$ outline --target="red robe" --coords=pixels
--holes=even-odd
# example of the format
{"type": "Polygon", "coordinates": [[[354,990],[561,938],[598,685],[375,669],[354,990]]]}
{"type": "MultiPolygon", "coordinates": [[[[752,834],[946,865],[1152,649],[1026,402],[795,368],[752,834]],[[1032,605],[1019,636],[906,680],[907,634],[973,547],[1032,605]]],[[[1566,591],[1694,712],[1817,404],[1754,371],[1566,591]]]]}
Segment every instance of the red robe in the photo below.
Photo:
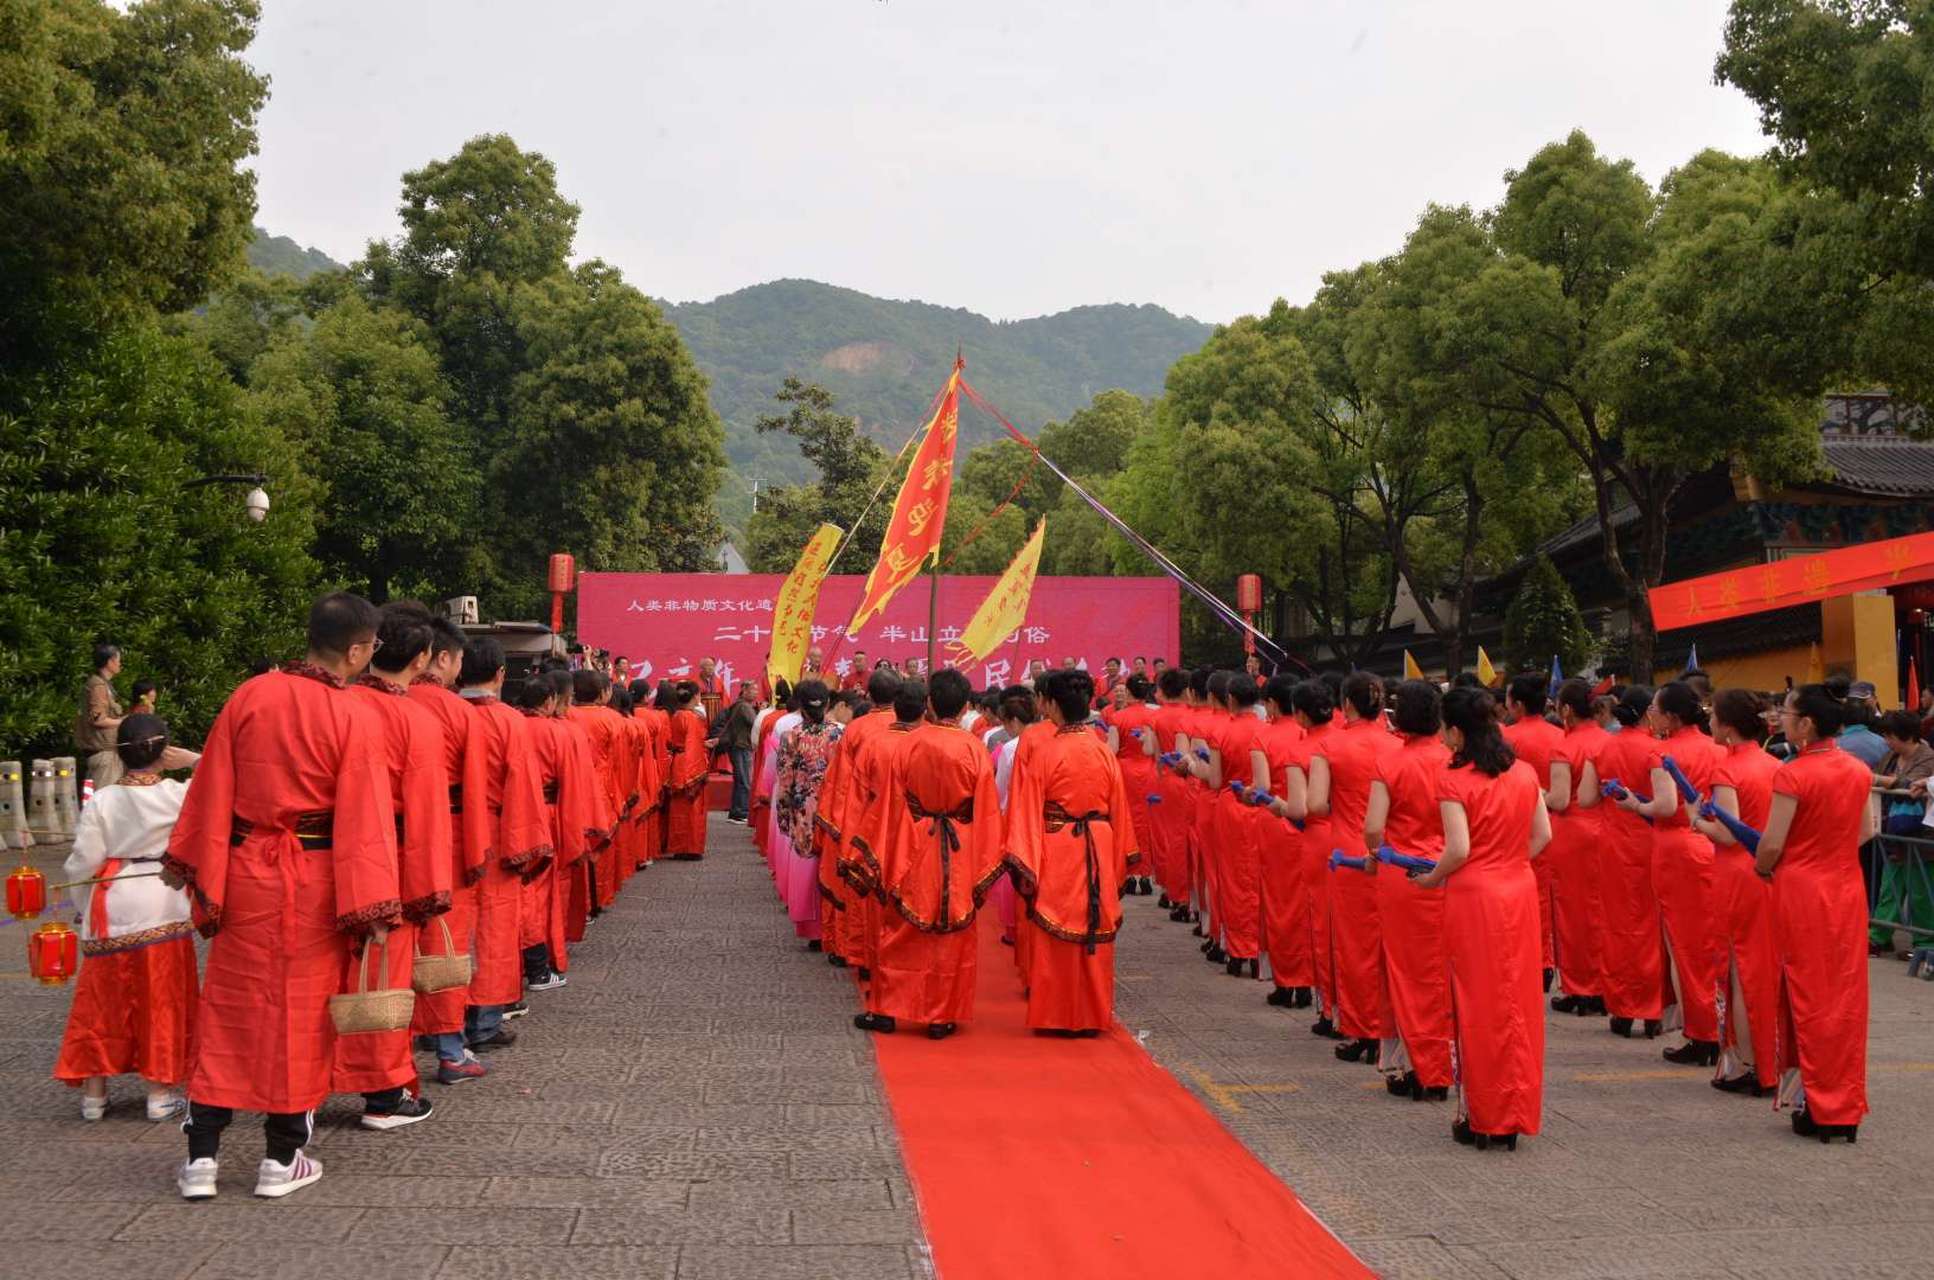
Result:
{"type": "Polygon", "coordinates": [[[1601,883],[1608,854],[1606,833],[1612,804],[1597,791],[1599,755],[1611,736],[1594,721],[1586,720],[1566,731],[1556,756],[1570,766],[1572,796],[1566,810],[1551,813],[1552,840],[1533,868],[1549,863],[1555,960],[1563,992],[1574,996],[1602,997],[1604,993],[1603,923],[1604,919],[1601,883]],[[1591,792],[1585,790],[1586,765],[1594,770],[1591,792]]]}
{"type": "MultiPolygon", "coordinates": [[[[1754,855],[1737,844],[1715,847],[1713,888],[1714,910],[1724,952],[1716,999],[1722,1055],[1717,1075],[1730,1078],[1751,1067],[1760,1086],[1771,1088],[1777,1084],[1777,1024],[1780,972],[1771,907],[1772,887],[1755,873],[1754,855]]],[[[1741,820],[1754,829],[1764,831],[1770,812],[1773,781],[1781,763],[1755,742],[1731,745],[1713,772],[1712,784],[1734,788],[1741,820]]]]}
{"type": "Polygon", "coordinates": [[[848,957],[855,967],[855,975],[870,974],[878,958],[883,916],[880,889],[882,870],[877,851],[878,832],[888,800],[888,787],[894,765],[920,722],[889,720],[865,753],[854,756],[850,793],[843,808],[845,843],[840,852],[838,873],[856,894],[856,919],[849,922],[854,954],[848,957]]]}
{"type": "Polygon", "coordinates": [[[1106,1029],[1113,1022],[1114,944],[1122,921],[1121,886],[1140,856],[1135,841],[1130,798],[1114,754],[1077,724],[1060,728],[1011,778],[1003,844],[1030,922],[1039,930],[1028,952],[1026,1024],[1031,1028],[1077,1030],[1106,1029]]]}
{"type": "MultiPolygon", "coordinates": [[[[926,724],[908,734],[903,749],[893,756],[868,844],[877,865],[882,927],[866,1005],[870,1012],[917,1024],[961,1023],[971,1019],[976,985],[977,938],[973,926],[979,906],[1001,870],[1001,813],[992,764],[980,742],[954,724],[926,724]]],[[[1087,741],[1101,745],[1083,728],[1087,741]]]]}
{"type": "MultiPolygon", "coordinates": [[[[1220,897],[1222,852],[1218,818],[1220,809],[1219,796],[1205,781],[1191,776],[1188,782],[1191,805],[1192,878],[1196,888],[1196,906],[1206,916],[1212,937],[1220,940],[1223,935],[1225,906],[1220,897]]],[[[1193,708],[1184,729],[1191,739],[1191,753],[1201,749],[1210,749],[1219,738],[1225,713],[1207,706],[1193,708]]]]}
{"type": "Polygon", "coordinates": [[[835,748],[822,784],[814,821],[819,860],[817,869],[822,905],[822,946],[827,953],[857,964],[860,952],[857,933],[859,902],[851,886],[842,879],[838,871],[845,854],[850,830],[861,816],[853,802],[861,759],[875,748],[874,739],[885,732],[893,721],[891,710],[874,710],[849,722],[835,748]]]}
{"type": "Polygon", "coordinates": [[[528,868],[554,854],[529,732],[521,715],[493,696],[470,697],[473,715],[473,750],[480,744],[486,754],[484,803],[492,824],[491,842],[486,848],[480,888],[476,962],[470,989],[470,1003],[479,1006],[509,1005],[522,994],[521,936],[522,876],[528,868]]]}
{"type": "MultiPolygon", "coordinates": [[[[564,896],[564,936],[567,943],[582,941],[591,905],[590,867],[607,842],[615,820],[600,779],[590,735],[581,723],[567,714],[552,717],[568,754],[569,766],[565,775],[572,785],[565,793],[576,797],[575,813],[582,826],[582,853],[569,865],[565,883],[559,888],[564,896]]],[[[554,955],[553,966],[565,970],[554,955]]],[[[560,811],[560,820],[569,820],[569,815],[560,811]]]]}
{"type": "MultiPolygon", "coordinates": [[[[1037,720],[1024,728],[1017,741],[1013,760],[1010,767],[1010,795],[1013,777],[1026,769],[1033,755],[1043,749],[1056,736],[1056,726],[1046,720],[1037,720]]],[[[1022,929],[1015,932],[1015,963],[1024,980],[1030,966],[1030,951],[1035,939],[1035,931],[1022,929]]]]}
{"type": "Polygon", "coordinates": [[[1470,857],[1445,881],[1445,935],[1448,940],[1460,1109],[1474,1131],[1488,1135],[1535,1134],[1540,1130],[1545,1035],[1536,881],[1529,864],[1529,841],[1540,783],[1530,766],[1520,760],[1494,779],[1468,766],[1446,769],[1439,774],[1437,797],[1463,806],[1470,830],[1470,857]]]}
{"type": "MultiPolygon", "coordinates": [[[[452,908],[419,940],[423,951],[446,955],[443,932],[447,927],[455,952],[473,953],[484,855],[493,838],[491,816],[482,799],[487,791],[486,769],[488,753],[480,745],[472,751],[473,739],[481,745],[482,736],[472,730],[477,719],[464,698],[427,677],[420,677],[409,689],[409,698],[435,715],[442,728],[446,773],[452,780],[449,797],[452,826],[451,866],[452,908]],[[471,805],[464,804],[465,796],[475,799],[471,805]]],[[[469,989],[467,985],[416,998],[411,1033],[425,1035],[462,1032],[469,989]]]]}
{"type": "MultiPolygon", "coordinates": [[[[1657,820],[1653,828],[1653,884],[1659,900],[1686,1037],[1714,1043],[1719,1037],[1715,997],[1720,976],[1723,931],[1716,927],[1712,890],[1714,847],[1708,838],[1691,828],[1688,807],[1682,797],[1671,816],[1657,820]]],[[[1655,742],[1648,758],[1648,773],[1670,754],[1701,796],[1710,793],[1713,774],[1724,752],[1707,735],[1688,725],[1664,741],[1655,742]]]]}
{"type": "Polygon", "coordinates": [[[636,765],[637,775],[635,785],[639,798],[633,821],[636,829],[635,846],[640,865],[656,859],[661,853],[658,842],[658,817],[662,803],[659,765],[659,740],[667,727],[666,718],[649,708],[634,709],[631,721],[635,732],[636,765]]]}
{"type": "Polygon", "coordinates": [[[554,853],[546,866],[529,868],[525,875],[520,932],[522,947],[545,944],[553,970],[568,971],[569,916],[573,887],[580,865],[597,833],[600,813],[595,804],[596,781],[578,750],[578,740],[566,719],[525,709],[525,725],[529,731],[554,853]]]}
{"type": "MultiPolygon", "coordinates": [[[[1259,880],[1262,894],[1263,942],[1274,986],[1278,988],[1306,988],[1314,985],[1310,913],[1310,886],[1303,842],[1305,834],[1288,822],[1260,810],[1263,814],[1259,880]]],[[[1268,779],[1270,792],[1280,799],[1287,787],[1287,771],[1305,734],[1294,719],[1280,718],[1267,723],[1259,741],[1269,766],[1268,779]]]]}
{"type": "Polygon", "coordinates": [[[578,704],[569,709],[569,717],[585,730],[591,745],[597,778],[613,825],[591,853],[591,866],[595,899],[591,906],[599,910],[609,906],[619,887],[619,834],[632,792],[625,770],[629,749],[621,716],[607,706],[596,704],[578,704]]]}
{"type": "MultiPolygon", "coordinates": [[[[1563,761],[1565,732],[1562,728],[1541,717],[1527,715],[1503,727],[1502,734],[1516,756],[1530,765],[1541,784],[1549,791],[1551,765],[1554,760],[1563,761]]],[[[1553,865],[1542,856],[1533,862],[1534,875],[1538,882],[1541,929],[1541,955],[1544,969],[1555,969],[1553,879],[1553,865]]]]}
{"type": "MultiPolygon", "coordinates": [[[[1154,791],[1160,802],[1151,807],[1155,857],[1154,874],[1169,898],[1180,906],[1190,905],[1192,893],[1189,859],[1189,829],[1190,797],[1187,781],[1171,767],[1156,765],[1154,791]]],[[[1157,756],[1174,752],[1186,709],[1179,702],[1160,705],[1151,716],[1149,725],[1155,737],[1157,756]]]]}
{"type": "Polygon", "coordinates": [[[402,909],[386,753],[370,718],[361,714],[329,672],[298,665],[252,678],[231,695],[211,730],[163,863],[189,887],[197,927],[210,937],[194,1034],[196,1053],[187,1093],[193,1102],[258,1112],[295,1113],[315,1109],[329,1093],[336,1037],[326,1006],[339,990],[354,938],[400,919],[402,909]]]}
{"type": "MultiPolygon", "coordinates": [[[[1329,859],[1334,848],[1331,816],[1327,813],[1307,816],[1301,838],[1304,880],[1309,890],[1309,945],[1311,976],[1320,1012],[1333,1018],[1336,1008],[1335,966],[1331,947],[1332,915],[1329,859]]],[[[1285,773],[1291,768],[1302,772],[1306,786],[1312,760],[1324,752],[1329,738],[1341,729],[1340,720],[1334,718],[1307,731],[1292,747],[1285,773]]]]}
{"type": "MultiPolygon", "coordinates": [[[[1603,917],[1602,952],[1604,998],[1610,1017],[1660,1020],[1665,1002],[1664,947],[1659,905],[1652,881],[1652,825],[1607,799],[1605,805],[1600,884],[1603,917]]],[[[1630,727],[1610,736],[1600,751],[1597,766],[1601,783],[1617,780],[1638,794],[1650,794],[1648,760],[1655,740],[1641,728],[1630,727]]]]}
{"type": "MultiPolygon", "coordinates": [[[[767,820],[772,801],[770,787],[761,795],[761,785],[763,781],[765,750],[767,740],[784,712],[775,709],[765,716],[759,725],[753,748],[748,825],[752,832],[755,845],[762,856],[767,855],[767,820]]],[[[891,718],[890,708],[886,714],[891,718]]]]}
{"type": "Polygon", "coordinates": [[[1151,817],[1153,807],[1148,802],[1148,796],[1154,792],[1156,783],[1154,760],[1143,752],[1139,731],[1150,724],[1155,708],[1133,703],[1114,714],[1108,721],[1117,738],[1116,760],[1128,796],[1129,816],[1134,833],[1134,846],[1143,856],[1137,868],[1137,875],[1150,876],[1154,869],[1154,840],[1151,817]]]}
{"type": "Polygon", "coordinates": [[[1216,920],[1230,958],[1259,959],[1262,949],[1261,848],[1268,816],[1235,795],[1227,785],[1234,780],[1247,787],[1253,780],[1252,751],[1259,749],[1264,723],[1245,710],[1222,718],[1214,745],[1220,756],[1222,785],[1216,794],[1214,825],[1221,853],[1219,891],[1216,920]]]}
{"type": "MultiPolygon", "coordinates": [[[[1377,889],[1374,874],[1341,867],[1327,874],[1332,908],[1329,948],[1334,970],[1338,1011],[1335,1021],[1338,1030],[1350,1038],[1381,1039],[1390,1034],[1383,1021],[1383,976],[1377,889]]],[[[1332,848],[1356,857],[1364,852],[1364,833],[1370,786],[1376,775],[1382,757],[1398,745],[1379,718],[1350,722],[1330,732],[1317,750],[1329,763],[1332,848]]]]}
{"type": "MultiPolygon", "coordinates": [[[[1444,931],[1445,893],[1440,889],[1423,889],[1396,867],[1378,866],[1374,877],[1385,962],[1383,969],[1386,1023],[1401,1048],[1401,1056],[1385,1053],[1379,1063],[1385,1070],[1414,1071],[1421,1086],[1436,1088],[1452,1085],[1450,979],[1444,931]]],[[[1377,777],[1390,796],[1384,841],[1402,854],[1435,859],[1442,853],[1443,839],[1437,780],[1448,766],[1450,752],[1435,735],[1400,738],[1398,747],[1379,757],[1377,777]]]]}
{"type": "Polygon", "coordinates": [[[667,782],[669,789],[665,852],[668,856],[692,858],[702,857],[706,848],[707,779],[709,772],[708,725],[695,710],[683,708],[671,714],[668,741],[671,762],[667,782]]]}
{"type": "Polygon", "coordinates": [[[1772,878],[1772,907],[1782,975],[1779,1033],[1780,1102],[1792,1102],[1796,1085],[1803,1087],[1805,1109],[1815,1122],[1826,1125],[1858,1124],[1868,1111],[1865,1078],[1868,1029],[1867,901],[1860,868],[1860,833],[1873,777],[1867,766],[1828,739],[1810,744],[1773,775],[1772,792],[1793,797],[1798,801],[1785,849],[1772,878]]]}
{"type": "MultiPolygon", "coordinates": [[[[406,687],[368,673],[346,692],[373,721],[385,745],[398,848],[402,920],[387,936],[385,988],[408,988],[420,929],[449,909],[453,894],[449,782],[442,728],[436,713],[408,697],[406,687]]],[[[343,1036],[337,1039],[333,1091],[373,1093],[417,1082],[408,1027],[391,1032],[343,1036]]],[[[344,990],[354,990],[356,964],[345,976],[344,990]]],[[[375,985],[375,961],[371,961],[371,982],[375,985]]]]}

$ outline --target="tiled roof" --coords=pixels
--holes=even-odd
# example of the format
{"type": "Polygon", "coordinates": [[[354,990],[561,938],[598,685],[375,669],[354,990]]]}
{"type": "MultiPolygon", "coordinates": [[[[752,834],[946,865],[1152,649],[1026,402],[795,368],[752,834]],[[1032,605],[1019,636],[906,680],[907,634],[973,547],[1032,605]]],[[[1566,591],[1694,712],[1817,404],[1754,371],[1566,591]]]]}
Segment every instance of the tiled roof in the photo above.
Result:
{"type": "Polygon", "coordinates": [[[1834,487],[1862,494],[1898,497],[1934,497],[1934,442],[1923,442],[1893,437],[1828,437],[1822,440],[1826,458],[1835,473],[1834,487]]]}

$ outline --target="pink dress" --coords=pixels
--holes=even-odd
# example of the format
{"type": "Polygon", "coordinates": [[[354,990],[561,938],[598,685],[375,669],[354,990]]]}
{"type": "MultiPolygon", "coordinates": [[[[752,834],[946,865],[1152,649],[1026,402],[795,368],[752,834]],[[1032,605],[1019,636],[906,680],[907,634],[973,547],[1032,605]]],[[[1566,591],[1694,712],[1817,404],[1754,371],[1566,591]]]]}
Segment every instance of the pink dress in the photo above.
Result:
{"type": "Polygon", "coordinates": [[[812,838],[814,818],[827,768],[842,732],[839,724],[825,723],[800,726],[786,736],[777,752],[777,776],[773,812],[792,855],[780,867],[782,893],[798,937],[815,940],[821,939],[821,887],[819,882],[817,842],[812,838]]]}

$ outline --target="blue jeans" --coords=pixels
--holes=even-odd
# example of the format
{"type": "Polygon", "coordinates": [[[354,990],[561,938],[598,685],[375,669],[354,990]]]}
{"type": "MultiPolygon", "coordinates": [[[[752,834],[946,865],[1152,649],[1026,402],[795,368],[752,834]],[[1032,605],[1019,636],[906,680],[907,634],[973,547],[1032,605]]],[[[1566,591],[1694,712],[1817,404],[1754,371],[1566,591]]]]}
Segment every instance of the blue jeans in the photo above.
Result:
{"type": "Polygon", "coordinates": [[[452,1032],[435,1035],[437,1057],[442,1061],[457,1062],[462,1060],[466,1047],[465,1034],[452,1032]]]}
{"type": "Polygon", "coordinates": [[[752,750],[748,748],[732,748],[729,753],[733,780],[728,816],[735,819],[744,819],[748,817],[752,766],[752,750]]]}
{"type": "Polygon", "coordinates": [[[493,1036],[502,1025],[504,1008],[500,1006],[469,1006],[465,1012],[465,1030],[464,1037],[467,1044],[473,1044],[493,1036]]]}

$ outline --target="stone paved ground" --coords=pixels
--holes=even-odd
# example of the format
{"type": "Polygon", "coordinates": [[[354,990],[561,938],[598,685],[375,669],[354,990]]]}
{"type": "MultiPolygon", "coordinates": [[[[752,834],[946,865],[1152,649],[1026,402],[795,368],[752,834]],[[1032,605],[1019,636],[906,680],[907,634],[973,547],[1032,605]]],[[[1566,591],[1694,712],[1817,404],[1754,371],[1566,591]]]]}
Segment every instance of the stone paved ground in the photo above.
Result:
{"type": "MultiPolygon", "coordinates": [[[[712,859],[653,867],[586,939],[567,990],[540,997],[489,1081],[431,1092],[439,1114],[396,1134],[363,1133],[343,1103],[326,1110],[315,1150],[328,1176],[286,1203],[249,1197],[259,1140],[245,1120],[232,1131],[219,1201],[187,1206],[172,1191],[180,1134],[140,1118],[138,1086],[123,1084],[107,1121],[83,1126],[73,1093],[47,1079],[66,1012],[66,993],[24,980],[20,925],[0,927],[0,1190],[0,1274],[24,1275],[412,1277],[612,1276],[715,1280],[912,1280],[926,1273],[924,1248],[866,1038],[846,1025],[854,1004],[838,975],[799,949],[742,830],[714,818],[712,859]]],[[[1916,1174],[1934,1143],[1934,986],[1907,980],[1891,961],[1874,967],[1873,1122],[1854,1148],[1800,1142],[1757,1104],[1712,1093],[1698,1071],[1666,1068],[1653,1045],[1612,1039],[1599,1022],[1552,1019],[1545,1135],[1512,1155],[1474,1153],[1449,1143],[1446,1106],[1389,1101],[1368,1068],[1340,1063],[1304,1029],[1308,1016],[1264,1007],[1265,986],[1222,977],[1148,900],[1132,899],[1120,983],[1122,1020],[1366,1261],[1391,1277],[1919,1277],[1934,1257],[1934,1185],[1916,1174]]]]}

